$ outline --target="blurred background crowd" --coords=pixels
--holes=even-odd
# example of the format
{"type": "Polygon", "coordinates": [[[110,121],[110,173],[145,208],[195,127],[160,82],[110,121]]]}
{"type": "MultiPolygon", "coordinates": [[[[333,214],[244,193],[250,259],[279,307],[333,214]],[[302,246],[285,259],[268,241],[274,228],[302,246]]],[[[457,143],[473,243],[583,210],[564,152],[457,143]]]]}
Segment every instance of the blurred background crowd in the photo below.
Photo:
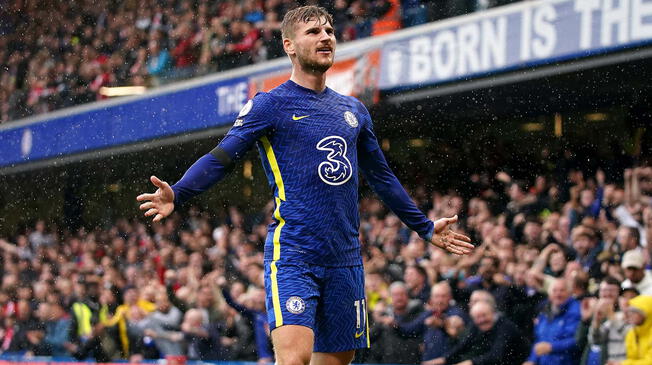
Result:
{"type": "MultiPolygon", "coordinates": [[[[458,229],[470,235],[479,246],[472,256],[458,257],[426,244],[372,196],[362,196],[360,238],[366,273],[366,292],[371,348],[357,353],[355,362],[445,364],[652,364],[652,274],[649,269],[652,234],[652,167],[635,167],[610,177],[599,169],[592,174],[569,168],[561,179],[542,175],[531,181],[519,181],[502,171],[494,176],[474,175],[457,192],[430,192],[418,185],[410,190],[419,207],[432,218],[459,214],[458,229]]],[[[50,222],[39,221],[0,240],[2,255],[0,295],[0,352],[99,360],[152,359],[181,354],[191,359],[273,361],[265,310],[262,251],[273,207],[272,201],[259,211],[246,216],[237,206],[210,212],[191,206],[183,208],[162,223],[150,225],[139,220],[120,219],[105,228],[69,230],[50,222]]]]}
{"type": "Polygon", "coordinates": [[[302,1],[288,0],[156,0],[132,1],[102,0],[58,1],[17,0],[9,2],[0,8],[0,123],[71,106],[108,98],[104,87],[129,86],[153,87],[177,80],[230,69],[283,56],[280,33],[280,22],[286,12],[297,5],[312,4],[324,6],[334,17],[337,39],[343,42],[386,33],[399,29],[512,2],[508,0],[315,0],[302,1]]]}

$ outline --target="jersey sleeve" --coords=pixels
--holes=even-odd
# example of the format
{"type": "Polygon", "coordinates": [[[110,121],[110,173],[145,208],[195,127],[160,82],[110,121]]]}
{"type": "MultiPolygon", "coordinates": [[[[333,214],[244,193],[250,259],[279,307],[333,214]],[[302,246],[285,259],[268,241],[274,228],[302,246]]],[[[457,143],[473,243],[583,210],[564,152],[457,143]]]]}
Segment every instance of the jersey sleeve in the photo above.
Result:
{"type": "MultiPolygon", "coordinates": [[[[258,93],[256,96],[247,102],[240,112],[232,127],[226,135],[228,137],[235,137],[245,141],[250,148],[257,140],[270,131],[273,127],[274,121],[272,120],[274,107],[274,103],[272,97],[266,93],[258,93]]],[[[227,153],[234,153],[238,151],[227,151],[227,153]]],[[[241,156],[233,155],[232,158],[236,158],[241,156]]]]}
{"type": "Polygon", "coordinates": [[[434,224],[417,207],[391,170],[379,146],[373,130],[373,125],[369,114],[365,107],[360,105],[363,122],[358,139],[357,148],[359,166],[365,178],[374,191],[393,212],[411,229],[418,233],[423,239],[430,240],[434,230],[434,224]]]}
{"type": "Polygon", "coordinates": [[[233,126],[215,149],[203,156],[192,165],[178,182],[172,186],[175,196],[174,202],[175,206],[179,206],[193,197],[207,190],[213,185],[225,177],[234,162],[243,156],[259,138],[268,133],[273,128],[273,122],[265,112],[269,109],[270,99],[267,94],[259,93],[245,104],[235,121],[233,126]]]}
{"type": "Polygon", "coordinates": [[[365,106],[358,102],[358,114],[362,116],[362,121],[360,133],[358,137],[358,152],[370,152],[380,148],[378,144],[377,139],[373,130],[373,125],[371,117],[368,111],[365,106]]]}

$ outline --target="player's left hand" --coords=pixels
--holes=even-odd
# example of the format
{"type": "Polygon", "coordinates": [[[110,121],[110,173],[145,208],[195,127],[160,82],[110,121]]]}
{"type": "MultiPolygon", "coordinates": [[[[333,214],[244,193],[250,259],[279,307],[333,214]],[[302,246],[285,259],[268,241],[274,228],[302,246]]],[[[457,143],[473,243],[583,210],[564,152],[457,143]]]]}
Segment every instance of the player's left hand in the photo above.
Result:
{"type": "Polygon", "coordinates": [[[434,221],[434,231],[431,239],[431,243],[451,253],[461,255],[466,255],[472,252],[475,245],[471,244],[471,240],[468,236],[452,231],[450,226],[458,221],[458,216],[456,215],[449,218],[442,218],[434,221]]]}

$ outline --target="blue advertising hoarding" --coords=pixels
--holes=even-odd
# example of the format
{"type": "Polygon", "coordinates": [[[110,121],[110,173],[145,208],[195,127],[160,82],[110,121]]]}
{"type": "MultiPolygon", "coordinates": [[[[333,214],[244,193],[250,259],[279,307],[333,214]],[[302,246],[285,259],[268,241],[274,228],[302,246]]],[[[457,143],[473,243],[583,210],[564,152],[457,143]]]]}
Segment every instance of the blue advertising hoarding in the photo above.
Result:
{"type": "Polygon", "coordinates": [[[383,44],[379,87],[384,90],[416,87],[469,78],[496,72],[580,57],[648,43],[652,41],[652,0],[555,0],[526,2],[464,17],[457,18],[410,30],[410,35],[394,38],[383,44]]]}
{"type": "Polygon", "coordinates": [[[246,102],[249,96],[249,78],[239,77],[231,79],[188,88],[109,106],[96,108],[87,111],[50,119],[45,122],[30,124],[12,129],[0,130],[0,166],[4,166],[106,148],[214,127],[229,125],[246,102]]]}

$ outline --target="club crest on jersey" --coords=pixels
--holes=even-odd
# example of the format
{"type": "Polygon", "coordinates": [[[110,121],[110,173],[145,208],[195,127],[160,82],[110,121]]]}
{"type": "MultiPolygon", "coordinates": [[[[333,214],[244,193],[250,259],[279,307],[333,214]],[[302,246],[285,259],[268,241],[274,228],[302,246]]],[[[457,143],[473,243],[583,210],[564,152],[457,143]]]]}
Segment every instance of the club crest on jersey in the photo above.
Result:
{"type": "Polygon", "coordinates": [[[243,124],[243,119],[239,118],[237,119],[236,119],[233,126],[236,127],[242,126],[243,124]]]}
{"type": "Polygon", "coordinates": [[[286,308],[290,313],[297,314],[303,313],[305,309],[305,303],[302,298],[301,298],[297,296],[291,296],[286,302],[286,308]]]}
{"type": "Polygon", "coordinates": [[[352,112],[348,111],[344,112],[344,118],[348,125],[354,128],[358,126],[358,121],[356,117],[352,112]]]}
{"type": "Polygon", "coordinates": [[[243,107],[240,112],[239,111],[238,118],[240,118],[246,116],[251,110],[253,106],[253,101],[250,99],[243,107]]]}

